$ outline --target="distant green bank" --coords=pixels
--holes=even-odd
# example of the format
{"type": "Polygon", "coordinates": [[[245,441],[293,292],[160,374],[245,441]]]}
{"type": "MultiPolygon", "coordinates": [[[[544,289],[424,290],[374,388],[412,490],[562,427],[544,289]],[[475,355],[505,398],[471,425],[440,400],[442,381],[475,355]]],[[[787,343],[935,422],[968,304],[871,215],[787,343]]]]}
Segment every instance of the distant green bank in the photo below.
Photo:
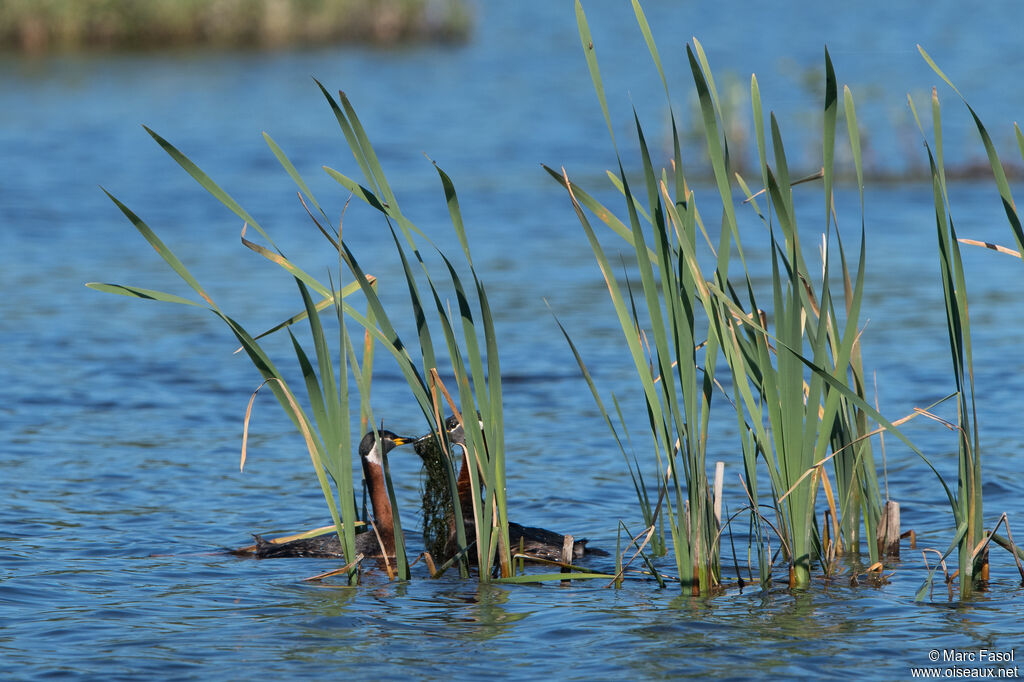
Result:
{"type": "Polygon", "coordinates": [[[472,18],[464,0],[0,0],[0,49],[33,52],[90,48],[120,48],[139,49],[185,45],[273,47],[297,44],[323,44],[349,42],[387,44],[411,41],[460,41],[467,36],[472,18]]]}

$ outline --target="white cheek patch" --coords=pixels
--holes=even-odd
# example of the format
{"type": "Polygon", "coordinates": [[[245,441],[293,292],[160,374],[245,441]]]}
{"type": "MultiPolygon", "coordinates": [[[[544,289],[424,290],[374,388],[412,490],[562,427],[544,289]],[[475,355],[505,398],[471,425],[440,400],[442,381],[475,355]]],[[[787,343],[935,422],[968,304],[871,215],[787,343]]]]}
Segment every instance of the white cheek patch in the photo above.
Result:
{"type": "Polygon", "coordinates": [[[382,467],[382,463],[380,443],[378,441],[367,455],[366,460],[370,463],[380,467],[382,467]]]}

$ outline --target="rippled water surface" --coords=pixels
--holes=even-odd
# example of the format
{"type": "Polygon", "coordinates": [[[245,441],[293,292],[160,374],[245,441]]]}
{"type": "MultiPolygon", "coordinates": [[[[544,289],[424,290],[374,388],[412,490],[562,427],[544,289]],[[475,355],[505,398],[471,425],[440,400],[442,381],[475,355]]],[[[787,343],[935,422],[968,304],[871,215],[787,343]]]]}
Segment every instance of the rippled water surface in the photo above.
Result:
{"type": "MultiPolygon", "coordinates": [[[[223,307],[253,329],[265,329],[296,311],[300,302],[286,275],[239,245],[240,221],[194,184],[138,126],[145,123],[178,145],[257,217],[288,255],[319,275],[335,264],[296,200],[293,186],[259,136],[266,129],[287,152],[335,217],[347,198],[319,167],[359,173],[311,76],[347,92],[367,127],[407,214],[446,247],[453,245],[439,182],[423,151],[452,175],[497,318],[505,377],[509,500],[513,519],[572,532],[612,551],[618,520],[641,526],[631,482],[544,300],[573,334],[602,389],[619,391],[638,435],[645,423],[621,338],[591,253],[567,198],[538,165],[563,166],[586,186],[599,187],[614,158],[582,57],[571,8],[560,3],[490,3],[479,8],[476,34],[467,46],[270,52],[183,52],[26,58],[0,55],[0,374],[4,439],[0,457],[0,655],[5,679],[79,675],[107,679],[333,675],[378,678],[554,675],[566,678],[817,676],[904,678],[935,649],[1011,651],[1022,642],[1024,589],[1007,554],[993,553],[992,585],[967,605],[947,600],[942,588],[922,604],[912,598],[925,573],[919,553],[907,551],[886,586],[817,583],[806,593],[749,589],[698,600],[640,581],[615,592],[598,584],[497,587],[450,579],[394,583],[372,570],[358,589],[304,583],[301,579],[337,565],[323,560],[251,561],[217,552],[249,536],[321,525],[327,514],[302,444],[269,396],[257,400],[246,472],[237,471],[243,413],[259,378],[213,315],[93,293],[82,285],[98,279],[186,293],[175,278],[96,186],[108,188],[152,224],[223,307]]],[[[813,170],[823,42],[828,43],[840,80],[853,88],[868,136],[868,162],[875,170],[911,171],[926,161],[903,99],[911,91],[922,111],[935,77],[913,47],[923,43],[970,99],[1008,159],[1019,158],[1008,130],[1024,107],[1024,93],[1008,86],[1023,61],[1011,3],[988,3],[967,14],[953,1],[914,7],[873,2],[839,10],[800,1],[770,11],[652,1],[648,6],[686,129],[691,117],[682,40],[699,36],[723,88],[743,89],[756,69],[767,106],[776,110],[795,165],[813,170]]],[[[868,185],[865,358],[877,375],[881,410],[895,418],[952,392],[930,185],[868,185]]],[[[968,249],[967,262],[985,464],[987,527],[1005,510],[1016,523],[1023,517],[1019,409],[1024,385],[1019,261],[968,249]]],[[[664,98],[626,3],[587,6],[619,136],[628,156],[632,104],[657,147],[668,137],[664,98]]],[[[922,546],[946,549],[954,526],[944,496],[918,458],[887,441],[888,487],[922,546]]],[[[402,307],[405,295],[385,224],[353,205],[344,228],[364,267],[381,278],[384,298],[402,307]]],[[[952,202],[961,235],[1007,244],[1013,241],[991,182],[954,184],[952,202]]],[[[374,412],[397,431],[424,429],[399,373],[382,356],[375,379],[374,412]]],[[[955,164],[983,158],[971,122],[949,89],[940,89],[946,112],[947,156],[955,164]]],[[[954,439],[935,423],[914,424],[906,430],[944,475],[955,477],[954,439]]],[[[396,451],[390,461],[407,525],[416,525],[418,463],[396,451]]],[[[735,482],[739,466],[731,407],[710,447],[735,482]]],[[[796,193],[801,222],[811,239],[821,221],[820,189],[810,185],[796,193]]],[[[860,215],[854,189],[838,188],[841,224],[853,234],[860,215]]],[[[767,273],[758,224],[749,220],[751,267],[767,273]]],[[[739,485],[728,484],[726,503],[743,506],[739,485]]],[[[267,344],[284,359],[290,351],[281,338],[267,344]]],[[[714,193],[698,187],[710,216],[714,193]]]]}

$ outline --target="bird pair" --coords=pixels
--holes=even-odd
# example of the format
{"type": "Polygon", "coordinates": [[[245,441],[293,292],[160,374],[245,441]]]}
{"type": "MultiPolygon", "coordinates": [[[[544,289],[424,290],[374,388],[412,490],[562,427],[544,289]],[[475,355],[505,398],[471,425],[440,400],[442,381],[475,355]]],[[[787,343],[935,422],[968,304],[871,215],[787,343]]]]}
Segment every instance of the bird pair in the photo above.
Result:
{"type": "MultiPolygon", "coordinates": [[[[359,453],[374,516],[373,531],[356,536],[356,552],[368,557],[395,556],[395,542],[393,516],[384,473],[384,462],[388,453],[396,447],[411,442],[424,462],[427,472],[423,495],[424,540],[435,559],[445,561],[461,550],[456,539],[455,518],[450,491],[448,472],[439,440],[432,432],[419,438],[402,437],[386,430],[367,433],[360,442],[359,453]]],[[[341,557],[344,553],[336,533],[281,543],[256,538],[255,556],[262,558],[302,556],[309,557],[341,557]]],[[[475,526],[473,520],[473,499],[464,427],[454,415],[444,422],[448,442],[462,448],[462,459],[456,483],[467,543],[475,541],[475,526]]],[[[528,527],[508,522],[510,546],[529,556],[558,561],[562,556],[565,536],[545,529],[528,527]]],[[[586,554],[607,555],[603,551],[588,547],[585,538],[574,542],[572,553],[574,559],[586,554]]]]}

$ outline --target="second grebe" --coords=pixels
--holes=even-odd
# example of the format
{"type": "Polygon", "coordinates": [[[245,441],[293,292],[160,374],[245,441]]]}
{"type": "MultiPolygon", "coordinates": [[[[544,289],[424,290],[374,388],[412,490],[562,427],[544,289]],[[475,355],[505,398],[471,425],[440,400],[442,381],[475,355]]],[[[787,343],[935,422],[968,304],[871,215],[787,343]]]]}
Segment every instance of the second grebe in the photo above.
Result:
{"type": "MultiPolygon", "coordinates": [[[[379,442],[374,436],[374,431],[367,432],[361,441],[358,449],[371,502],[376,534],[372,529],[356,536],[355,551],[367,557],[395,556],[395,538],[392,508],[389,500],[384,472],[384,462],[388,452],[400,445],[411,442],[411,438],[397,436],[388,430],[378,430],[379,442]],[[380,541],[376,538],[379,532],[380,541]]],[[[344,558],[343,548],[336,532],[324,535],[278,543],[264,540],[257,535],[254,554],[258,558],[301,557],[344,558]]]]}
{"type": "MultiPolygon", "coordinates": [[[[427,478],[424,488],[423,535],[427,550],[444,561],[459,552],[455,534],[455,520],[443,450],[432,432],[414,440],[414,449],[424,461],[427,478]]],[[[527,527],[511,521],[508,524],[510,548],[514,554],[522,548],[523,554],[549,560],[560,561],[565,536],[543,528],[527,527]]],[[[472,542],[476,536],[473,515],[473,498],[464,427],[453,414],[445,420],[445,428],[449,444],[461,446],[462,458],[456,484],[468,543],[472,542]]],[[[585,555],[608,556],[607,552],[587,546],[587,538],[574,540],[572,556],[575,560],[585,555]]]]}

